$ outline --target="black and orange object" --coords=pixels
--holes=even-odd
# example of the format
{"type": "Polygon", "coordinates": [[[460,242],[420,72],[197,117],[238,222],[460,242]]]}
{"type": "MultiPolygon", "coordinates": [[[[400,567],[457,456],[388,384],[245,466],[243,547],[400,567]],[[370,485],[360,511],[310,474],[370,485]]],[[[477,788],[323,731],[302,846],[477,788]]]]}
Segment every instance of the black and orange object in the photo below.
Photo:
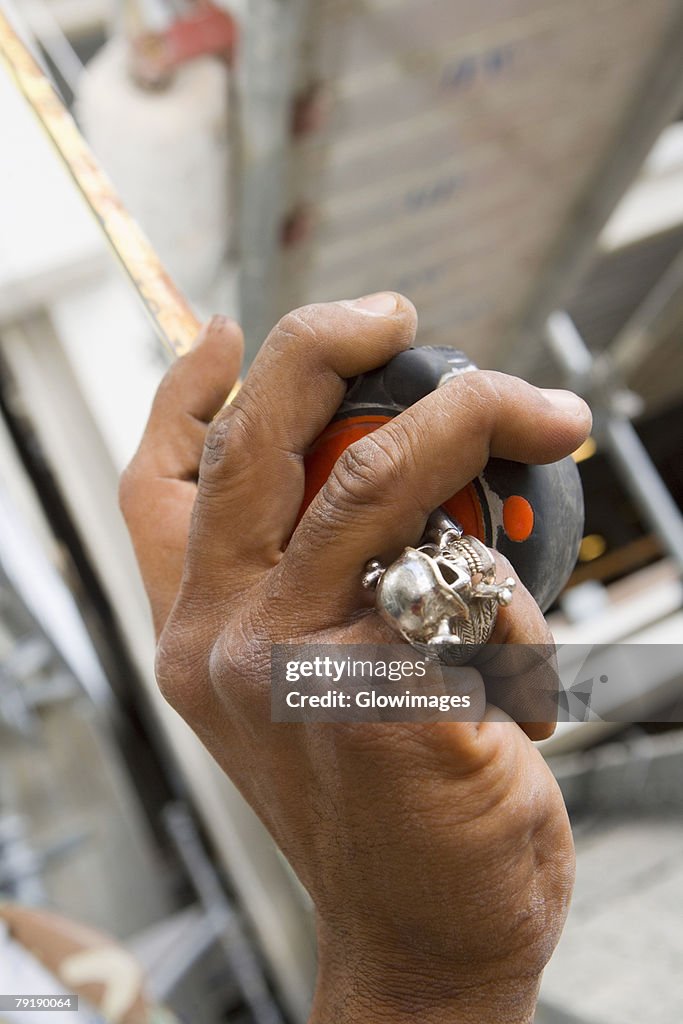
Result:
{"type": "MultiPolygon", "coordinates": [[[[564,586],[576,562],[584,521],[583,495],[578,469],[570,457],[549,465],[529,465],[491,458],[481,475],[448,500],[443,507],[467,532],[507,556],[519,577],[544,611],[551,605],[564,586]]],[[[444,347],[418,347],[399,354],[384,367],[352,379],[342,406],[306,458],[306,481],[305,508],[324,483],[338,457],[348,445],[371,432],[455,376],[477,368],[462,351],[444,347]]]]}

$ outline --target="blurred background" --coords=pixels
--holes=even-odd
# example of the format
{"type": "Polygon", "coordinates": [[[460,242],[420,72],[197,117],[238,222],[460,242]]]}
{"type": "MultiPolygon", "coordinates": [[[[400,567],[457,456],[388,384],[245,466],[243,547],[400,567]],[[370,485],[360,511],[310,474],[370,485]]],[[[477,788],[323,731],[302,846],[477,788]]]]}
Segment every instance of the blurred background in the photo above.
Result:
{"type": "MultiPolygon", "coordinates": [[[[542,746],[571,809],[578,851],[577,889],[567,928],[544,979],[537,1024],[679,1024],[683,1017],[683,732],[675,723],[683,706],[683,520],[683,3],[668,0],[239,0],[0,0],[67,102],[116,186],[201,316],[219,310],[242,320],[251,360],[276,317],[298,305],[390,288],[405,292],[419,308],[419,343],[461,346],[477,363],[583,393],[594,409],[595,435],[576,453],[586,496],[586,524],[577,567],[549,617],[558,642],[567,645],[567,673],[595,643],[670,652],[643,662],[637,725],[618,687],[607,714],[591,714],[590,700],[542,746]]],[[[205,1024],[300,1024],[306,1019],[315,967],[311,907],[288,866],[234,789],[155,689],[149,613],[116,501],[117,478],[140,438],[151,397],[169,361],[86,207],[9,77],[0,71],[0,898],[55,911],[110,934],[142,964],[150,1006],[162,1002],[180,1019],[205,1024]]],[[[26,946],[0,909],[0,972],[26,946]]],[[[140,1021],[110,1009],[108,1020],[140,1021]]]]}

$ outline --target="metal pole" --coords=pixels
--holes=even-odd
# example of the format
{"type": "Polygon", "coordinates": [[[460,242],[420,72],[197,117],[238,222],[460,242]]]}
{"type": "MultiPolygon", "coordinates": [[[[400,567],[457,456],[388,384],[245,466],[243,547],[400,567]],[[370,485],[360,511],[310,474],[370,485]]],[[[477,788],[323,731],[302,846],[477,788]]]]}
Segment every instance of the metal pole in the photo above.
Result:
{"type": "Polygon", "coordinates": [[[85,72],[83,65],[56,17],[46,0],[23,0],[22,9],[28,21],[30,30],[52,61],[71,92],[75,95],[79,80],[85,72]]]}
{"type": "Polygon", "coordinates": [[[603,417],[597,418],[598,440],[608,452],[624,483],[643,515],[683,573],[683,517],[631,422],[624,417],[608,413],[603,417]]]}
{"type": "Polygon", "coordinates": [[[595,430],[600,444],[605,448],[626,488],[669,554],[683,573],[683,516],[631,422],[614,407],[620,388],[605,377],[603,364],[600,382],[595,380],[596,361],[572,320],[566,313],[557,311],[549,317],[546,326],[547,344],[567,375],[569,384],[579,391],[590,396],[595,415],[595,430]]]}
{"type": "Polygon", "coordinates": [[[189,349],[199,330],[199,322],[184,296],[179,291],[163,267],[154,249],[124,206],[52,85],[6,16],[0,10],[0,60],[24,97],[89,205],[120,263],[129,276],[161,340],[174,355],[181,355],[189,349]]]}
{"type": "Polygon", "coordinates": [[[661,45],[652,55],[615,135],[613,144],[585,190],[580,203],[574,205],[564,233],[558,240],[554,256],[546,261],[546,269],[538,278],[521,324],[515,333],[515,339],[524,339],[524,344],[511,345],[510,365],[506,369],[523,377],[531,371],[538,352],[529,345],[529,339],[542,336],[545,319],[559,306],[567,302],[594,256],[596,235],[636,176],[646,156],[663,128],[675,119],[683,101],[683,63],[680,58],[683,47],[683,4],[672,1],[668,24],[662,35],[661,45]]]}
{"type": "Polygon", "coordinates": [[[569,315],[563,311],[556,311],[548,317],[546,328],[546,338],[549,349],[566,376],[568,385],[582,392],[590,380],[593,369],[593,357],[569,315]]]}
{"type": "Polygon", "coordinates": [[[208,927],[221,944],[235,977],[235,981],[240,990],[256,1024],[284,1024],[282,1015],[269,990],[258,959],[244,933],[237,915],[226,895],[204,849],[190,812],[181,802],[175,802],[164,809],[164,821],[205,913],[208,927]]]}
{"type": "Polygon", "coordinates": [[[271,327],[277,314],[276,301],[282,226],[286,197],[286,173],[291,140],[291,122],[305,14],[310,0],[250,0],[247,9],[241,56],[237,66],[240,130],[239,209],[239,250],[240,254],[239,285],[240,316],[245,334],[245,355],[247,363],[251,362],[271,327]]]}
{"type": "Polygon", "coordinates": [[[611,343],[601,358],[606,358],[619,373],[626,375],[638,369],[666,328],[667,324],[680,322],[683,305],[683,251],[671,263],[656,285],[650,291],[611,343]]]}

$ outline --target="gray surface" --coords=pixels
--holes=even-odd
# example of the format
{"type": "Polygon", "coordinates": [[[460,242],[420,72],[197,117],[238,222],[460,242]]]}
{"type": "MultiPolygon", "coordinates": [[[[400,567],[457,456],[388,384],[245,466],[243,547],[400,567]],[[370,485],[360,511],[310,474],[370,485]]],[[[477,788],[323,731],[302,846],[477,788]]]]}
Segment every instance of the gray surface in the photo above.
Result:
{"type": "Polygon", "coordinates": [[[552,764],[570,808],[581,810],[574,827],[577,855],[577,878],[573,902],[563,937],[545,973],[536,1024],[679,1024],[683,1017],[683,986],[680,967],[683,955],[683,735],[678,731],[652,736],[642,735],[583,754],[558,759],[552,764]]]}
{"type": "Polygon", "coordinates": [[[0,749],[0,766],[2,809],[25,815],[33,842],[39,850],[69,836],[86,836],[69,854],[47,866],[43,880],[47,895],[54,908],[74,918],[124,938],[163,918],[172,908],[167,879],[135,794],[117,752],[105,733],[99,730],[89,704],[84,700],[53,706],[42,711],[39,737],[36,741],[7,744],[0,749]]]}
{"type": "Polygon", "coordinates": [[[683,1017],[683,994],[680,975],[683,952],[683,828],[678,818],[617,822],[601,827],[577,839],[578,866],[575,896],[563,938],[545,973],[542,996],[545,1001],[591,1024],[679,1024],[683,1017]]]}

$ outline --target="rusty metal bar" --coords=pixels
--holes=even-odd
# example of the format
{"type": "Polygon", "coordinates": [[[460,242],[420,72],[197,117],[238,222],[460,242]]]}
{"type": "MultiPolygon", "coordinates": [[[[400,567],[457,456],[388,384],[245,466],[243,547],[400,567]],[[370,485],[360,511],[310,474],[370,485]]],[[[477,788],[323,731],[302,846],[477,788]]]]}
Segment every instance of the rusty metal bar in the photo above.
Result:
{"type": "Polygon", "coordinates": [[[91,209],[116,256],[136,289],[159,337],[173,355],[180,356],[189,349],[199,329],[199,323],[187,300],[173,283],[147,238],[124,206],[52,85],[4,14],[0,10],[0,60],[27,101],[91,209]]]}

